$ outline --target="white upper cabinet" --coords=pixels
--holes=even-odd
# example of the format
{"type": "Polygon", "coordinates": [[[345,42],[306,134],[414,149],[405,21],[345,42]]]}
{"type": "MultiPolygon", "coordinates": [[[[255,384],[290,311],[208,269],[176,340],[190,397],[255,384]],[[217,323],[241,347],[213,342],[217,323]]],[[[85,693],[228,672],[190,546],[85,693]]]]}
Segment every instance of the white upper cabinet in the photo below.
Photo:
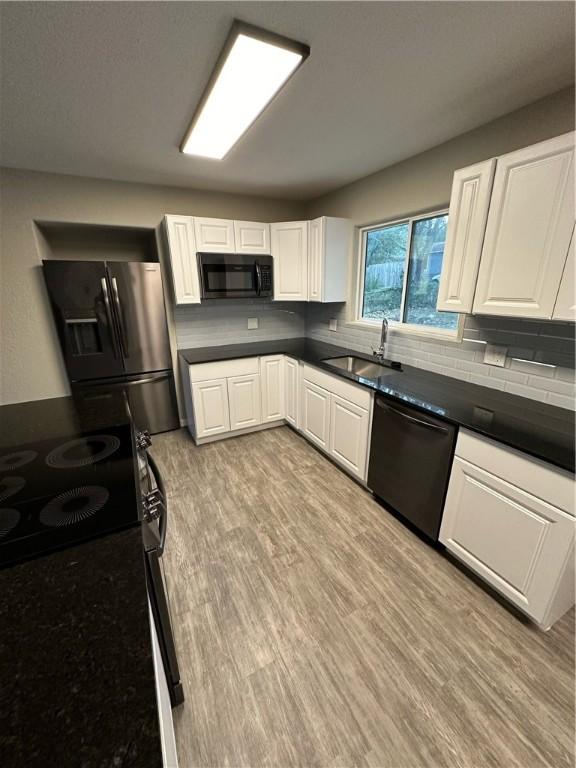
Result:
{"type": "Polygon", "coordinates": [[[253,222],[249,221],[233,221],[236,253],[257,254],[263,254],[268,255],[271,253],[270,246],[270,225],[266,223],[253,222]]]}
{"type": "Polygon", "coordinates": [[[189,216],[165,215],[165,221],[174,290],[176,304],[190,304],[201,303],[200,287],[197,263],[196,248],[193,218],[189,216]]]}
{"type": "Polygon", "coordinates": [[[560,286],[553,313],[553,319],[557,320],[576,321],[576,286],[575,251],[574,232],[573,234],[561,281],[560,286]]]}
{"type": "Polygon", "coordinates": [[[235,245],[234,226],[234,221],[230,220],[215,218],[203,218],[195,217],[194,221],[197,251],[201,252],[222,253],[234,253],[236,249],[235,245]]]}
{"type": "Polygon", "coordinates": [[[437,303],[437,309],[441,311],[464,312],[471,313],[485,232],[496,163],[494,158],[454,172],[446,239],[437,303]]]}
{"type": "Polygon", "coordinates": [[[308,221],[303,221],[271,224],[271,248],[274,261],[274,300],[279,301],[308,301],[308,221]]]}
{"type": "Polygon", "coordinates": [[[532,318],[552,318],[561,278],[564,269],[574,221],[574,133],[569,133],[498,158],[473,307],[473,313],[532,318]]]}
{"type": "Polygon", "coordinates": [[[329,217],[320,217],[309,222],[308,294],[308,300],[318,302],[335,302],[346,301],[347,295],[348,256],[351,238],[351,223],[345,219],[329,217]]]}

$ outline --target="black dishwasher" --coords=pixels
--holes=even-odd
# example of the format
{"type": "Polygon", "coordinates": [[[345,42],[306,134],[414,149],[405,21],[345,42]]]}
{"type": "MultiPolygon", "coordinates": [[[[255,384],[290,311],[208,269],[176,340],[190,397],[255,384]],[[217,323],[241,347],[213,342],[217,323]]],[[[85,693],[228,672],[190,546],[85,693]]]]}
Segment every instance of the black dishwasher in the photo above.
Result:
{"type": "Polygon", "coordinates": [[[376,395],[372,429],[368,476],[368,486],[379,499],[431,539],[437,542],[446,490],[454,451],[457,428],[437,418],[376,395]]]}

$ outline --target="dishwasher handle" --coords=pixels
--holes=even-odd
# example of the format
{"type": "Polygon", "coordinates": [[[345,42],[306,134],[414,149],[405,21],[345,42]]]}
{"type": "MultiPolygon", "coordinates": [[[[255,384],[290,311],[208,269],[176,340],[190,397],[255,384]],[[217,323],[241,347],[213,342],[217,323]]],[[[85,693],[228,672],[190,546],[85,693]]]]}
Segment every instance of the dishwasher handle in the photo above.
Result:
{"type": "Polygon", "coordinates": [[[394,408],[386,403],[382,400],[376,398],[376,405],[381,408],[398,416],[418,425],[446,434],[448,434],[449,430],[433,423],[424,420],[418,419],[394,408]]]}

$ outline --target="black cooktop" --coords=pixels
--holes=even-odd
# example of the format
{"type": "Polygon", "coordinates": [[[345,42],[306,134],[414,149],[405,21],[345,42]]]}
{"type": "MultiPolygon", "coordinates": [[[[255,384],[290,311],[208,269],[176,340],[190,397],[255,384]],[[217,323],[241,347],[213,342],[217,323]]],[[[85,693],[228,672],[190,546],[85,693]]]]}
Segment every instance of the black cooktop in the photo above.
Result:
{"type": "Polygon", "coordinates": [[[88,394],[4,406],[0,407],[0,567],[139,523],[139,503],[132,427],[126,402],[121,392],[93,396],[88,394]]]}

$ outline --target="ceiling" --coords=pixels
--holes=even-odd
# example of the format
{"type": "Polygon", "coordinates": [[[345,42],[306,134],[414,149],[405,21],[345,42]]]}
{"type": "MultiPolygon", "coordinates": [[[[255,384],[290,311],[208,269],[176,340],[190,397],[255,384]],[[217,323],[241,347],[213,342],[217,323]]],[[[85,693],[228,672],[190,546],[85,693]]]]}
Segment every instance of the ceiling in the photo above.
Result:
{"type": "Polygon", "coordinates": [[[78,175],[308,200],[436,145],[570,84],[574,78],[574,3],[564,2],[426,2],[3,2],[0,7],[1,33],[1,63],[0,163],[7,166],[78,175]],[[312,54],[293,79],[222,162],[181,155],[178,148],[234,17],[310,44],[312,54]]]}

